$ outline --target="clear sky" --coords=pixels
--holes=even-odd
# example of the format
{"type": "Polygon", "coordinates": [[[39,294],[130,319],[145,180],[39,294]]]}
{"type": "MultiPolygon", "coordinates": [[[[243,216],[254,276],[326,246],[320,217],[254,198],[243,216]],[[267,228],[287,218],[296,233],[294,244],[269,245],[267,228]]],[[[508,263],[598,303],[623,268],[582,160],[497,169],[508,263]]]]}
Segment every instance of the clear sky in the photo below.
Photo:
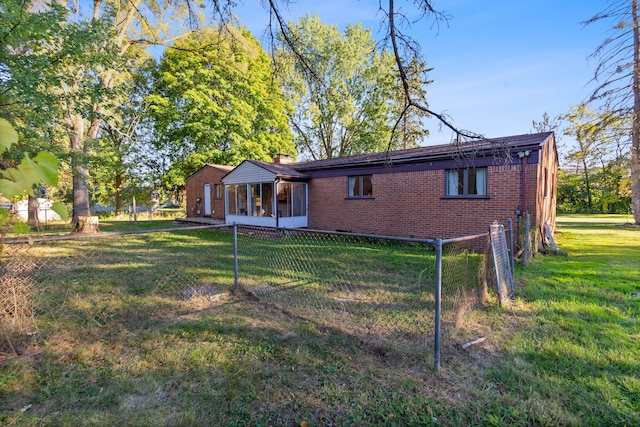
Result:
{"type": "MultiPolygon", "coordinates": [[[[587,98],[594,85],[588,85],[598,62],[586,59],[610,33],[607,25],[599,24],[585,27],[579,24],[605,8],[607,1],[583,0],[578,1],[560,0],[433,0],[433,6],[451,16],[449,24],[441,24],[438,30],[425,21],[414,24],[410,32],[420,43],[429,66],[434,68],[430,75],[434,82],[427,87],[429,107],[439,113],[446,113],[457,127],[492,137],[531,133],[533,120],[541,120],[544,112],[554,116],[568,112],[570,106],[578,104],[587,98]]],[[[378,0],[297,0],[284,14],[289,19],[296,20],[301,14],[317,13],[323,22],[341,26],[359,22],[375,31],[379,28],[378,0]]],[[[258,7],[259,0],[247,0],[237,10],[238,18],[259,38],[264,32],[267,19],[264,9],[258,7]]],[[[432,134],[424,145],[450,142],[451,131],[440,130],[436,120],[432,118],[426,124],[432,134]]],[[[396,0],[396,5],[410,10],[412,2],[396,0]]]]}

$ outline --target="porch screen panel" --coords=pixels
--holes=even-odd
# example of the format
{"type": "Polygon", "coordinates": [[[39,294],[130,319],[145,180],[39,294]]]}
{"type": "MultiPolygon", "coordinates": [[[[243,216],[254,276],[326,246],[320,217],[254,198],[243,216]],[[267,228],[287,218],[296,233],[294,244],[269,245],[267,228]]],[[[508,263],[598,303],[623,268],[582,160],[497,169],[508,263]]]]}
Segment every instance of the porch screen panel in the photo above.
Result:
{"type": "Polygon", "coordinates": [[[249,215],[252,216],[262,216],[261,192],[261,184],[250,184],[250,203],[251,209],[249,215]]]}
{"type": "Polygon", "coordinates": [[[306,216],[306,184],[302,183],[293,183],[292,186],[292,190],[293,216],[306,216]]]}
{"type": "Polygon", "coordinates": [[[248,215],[247,208],[247,185],[237,185],[237,195],[236,199],[237,207],[237,215],[248,215]]]}
{"type": "Polygon", "coordinates": [[[228,202],[227,205],[227,213],[230,215],[236,215],[237,213],[236,198],[236,190],[237,186],[235,185],[228,185],[226,186],[228,202]]]}
{"type": "Polygon", "coordinates": [[[264,212],[263,215],[266,216],[273,217],[274,215],[273,207],[274,203],[274,190],[273,192],[274,184],[272,183],[262,183],[262,198],[261,200],[262,204],[262,208],[264,212]]]}
{"type": "Polygon", "coordinates": [[[291,193],[291,183],[279,183],[278,186],[277,200],[278,204],[278,217],[288,217],[292,216],[291,193]]]}

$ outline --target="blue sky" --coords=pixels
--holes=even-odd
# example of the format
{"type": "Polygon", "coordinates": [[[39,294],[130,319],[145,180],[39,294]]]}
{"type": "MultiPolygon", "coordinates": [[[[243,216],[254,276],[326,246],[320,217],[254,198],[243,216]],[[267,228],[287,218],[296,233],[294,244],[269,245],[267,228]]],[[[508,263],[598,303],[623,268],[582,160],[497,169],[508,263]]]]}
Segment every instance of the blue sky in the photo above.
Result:
{"type": "MultiPolygon", "coordinates": [[[[552,116],[566,113],[572,105],[578,104],[588,97],[593,85],[588,85],[598,62],[586,59],[609,34],[607,25],[600,24],[583,27],[580,23],[605,8],[606,1],[582,0],[578,2],[563,0],[550,1],[546,0],[433,0],[434,7],[451,15],[451,20],[437,30],[424,21],[413,25],[410,32],[420,43],[429,66],[434,68],[430,75],[434,82],[427,87],[430,108],[439,113],[446,113],[457,127],[493,137],[528,133],[532,131],[532,120],[540,120],[545,112],[552,116]]],[[[284,13],[287,18],[294,20],[302,14],[317,13],[324,23],[342,25],[359,22],[375,31],[379,25],[376,0],[325,0],[321,1],[298,0],[284,13]]],[[[258,38],[263,34],[267,18],[264,10],[256,6],[257,0],[248,0],[236,10],[238,17],[258,38]]],[[[447,130],[440,130],[437,122],[434,118],[426,123],[431,133],[425,145],[450,142],[451,133],[447,130]]],[[[396,0],[396,4],[408,9],[412,3],[396,0]]]]}

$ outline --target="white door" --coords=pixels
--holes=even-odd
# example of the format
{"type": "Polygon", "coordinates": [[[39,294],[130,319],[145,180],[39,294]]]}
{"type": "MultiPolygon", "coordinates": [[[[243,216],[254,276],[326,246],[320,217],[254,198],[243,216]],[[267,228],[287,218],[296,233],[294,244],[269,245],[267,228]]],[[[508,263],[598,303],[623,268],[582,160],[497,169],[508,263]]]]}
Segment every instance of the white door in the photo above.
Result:
{"type": "Polygon", "coordinates": [[[209,216],[211,215],[211,185],[209,184],[204,184],[204,215],[209,216]]]}

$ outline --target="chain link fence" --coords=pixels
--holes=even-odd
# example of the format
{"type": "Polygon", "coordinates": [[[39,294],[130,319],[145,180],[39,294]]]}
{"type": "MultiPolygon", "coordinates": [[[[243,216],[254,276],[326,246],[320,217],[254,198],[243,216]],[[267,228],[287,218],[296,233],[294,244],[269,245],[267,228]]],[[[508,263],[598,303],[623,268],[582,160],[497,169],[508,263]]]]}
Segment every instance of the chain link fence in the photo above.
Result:
{"type": "Polygon", "coordinates": [[[109,329],[146,316],[172,315],[212,301],[231,288],[233,281],[231,233],[217,231],[203,227],[192,227],[159,232],[70,237],[59,238],[54,240],[38,239],[4,244],[4,251],[0,265],[0,327],[3,335],[0,341],[0,353],[17,355],[26,351],[37,337],[36,317],[43,319],[63,318],[88,331],[95,327],[109,329]]]}
{"type": "Polygon", "coordinates": [[[440,339],[449,340],[464,323],[468,313],[484,304],[491,290],[496,290],[489,246],[489,233],[457,239],[441,240],[423,240],[312,231],[236,226],[232,232],[205,227],[91,237],[46,239],[6,244],[0,266],[0,324],[4,339],[0,340],[0,353],[22,353],[37,336],[37,318],[70,321],[87,330],[115,328],[145,318],[176,315],[211,303],[235,286],[291,314],[351,336],[361,343],[405,354],[428,358],[432,347],[435,366],[439,366],[440,339]]]}
{"type": "Polygon", "coordinates": [[[312,231],[236,226],[234,232],[237,257],[236,276],[237,285],[261,299],[295,315],[341,331],[373,344],[411,354],[424,354],[427,348],[435,345],[434,362],[438,368],[441,329],[446,334],[456,329],[464,320],[467,313],[481,305],[485,300],[491,277],[488,233],[465,238],[442,241],[398,238],[312,231]]]}

